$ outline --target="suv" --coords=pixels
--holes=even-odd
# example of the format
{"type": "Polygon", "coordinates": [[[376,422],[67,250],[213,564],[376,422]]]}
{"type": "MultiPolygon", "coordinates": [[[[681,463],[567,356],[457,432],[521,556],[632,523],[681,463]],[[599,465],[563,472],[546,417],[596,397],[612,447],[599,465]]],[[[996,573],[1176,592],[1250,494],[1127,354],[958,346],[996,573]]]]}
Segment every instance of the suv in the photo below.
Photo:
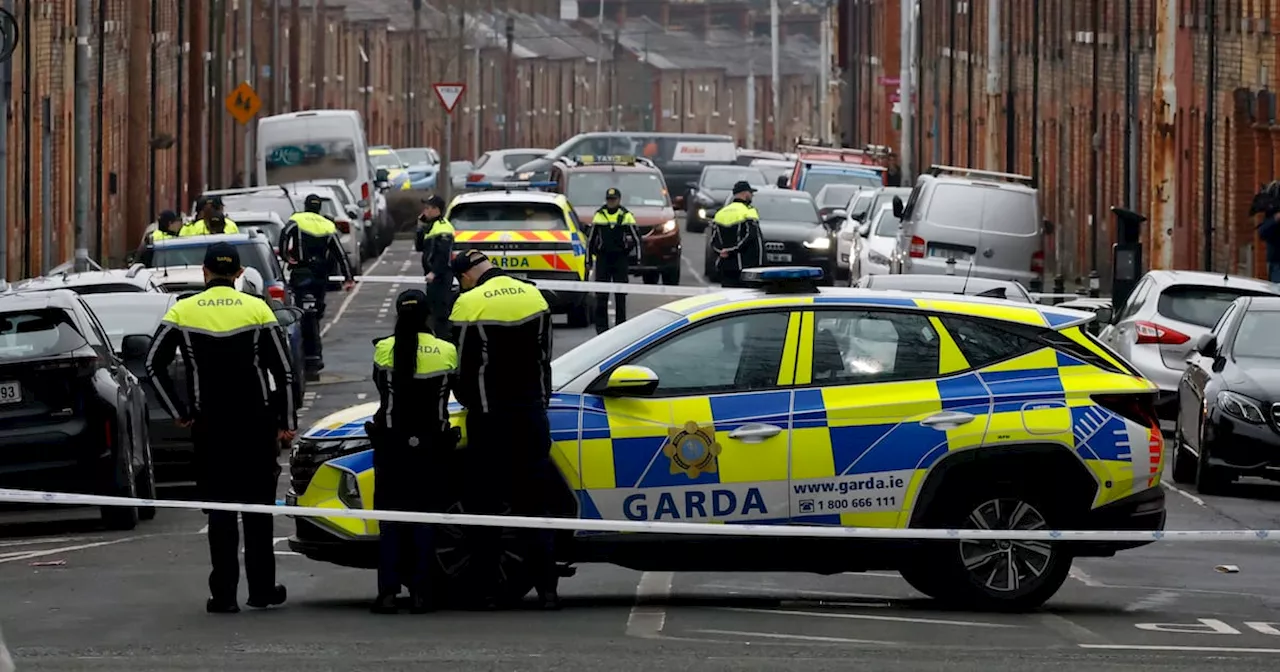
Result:
{"type": "Polygon", "coordinates": [[[612,187],[619,189],[622,195],[621,204],[634,215],[644,248],[640,263],[631,267],[632,274],[641,276],[646,284],[679,285],[681,273],[681,235],[675,219],[675,212],[661,172],[649,160],[627,156],[605,157],[585,156],[558,160],[552,168],[552,179],[556,184],[553,190],[565,195],[578,218],[587,228],[587,236],[596,210],[604,203],[605,192],[612,187]]]}
{"type": "Polygon", "coordinates": [[[214,243],[225,242],[238,248],[243,265],[257,270],[265,282],[267,295],[287,305],[292,303],[282,267],[268,238],[254,229],[246,233],[215,235],[205,235],[159,241],[154,244],[151,264],[157,280],[168,292],[201,291],[205,285],[202,268],[206,248],[214,243]]]}
{"type": "MultiPolygon", "coordinates": [[[[115,354],[105,330],[80,296],[68,290],[28,293],[5,291],[0,295],[0,446],[0,487],[155,499],[155,482],[147,430],[147,415],[144,387],[115,354]]],[[[104,522],[113,529],[132,530],[140,519],[154,518],[155,508],[105,507],[100,511],[104,522]]]]}
{"type": "Polygon", "coordinates": [[[161,292],[165,291],[156,280],[153,271],[140,264],[135,264],[128,269],[97,269],[81,272],[60,272],[21,281],[13,286],[14,291],[25,292],[49,291],[60,289],[68,289],[78,294],[141,292],[161,292]]]}
{"type": "Polygon", "coordinates": [[[927,174],[921,175],[906,203],[898,196],[893,199],[894,215],[902,221],[898,234],[892,273],[949,274],[1018,281],[1027,286],[1037,286],[1042,278],[1044,262],[1043,233],[1036,189],[1031,186],[1032,177],[945,166],[932,166],[927,174]]]}

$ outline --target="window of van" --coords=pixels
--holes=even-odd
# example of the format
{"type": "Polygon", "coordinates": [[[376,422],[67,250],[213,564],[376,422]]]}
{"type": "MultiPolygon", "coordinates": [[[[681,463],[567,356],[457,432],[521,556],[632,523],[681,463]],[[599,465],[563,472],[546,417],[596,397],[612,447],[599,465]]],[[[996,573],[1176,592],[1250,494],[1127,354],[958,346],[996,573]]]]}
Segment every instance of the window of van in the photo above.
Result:
{"type": "Polygon", "coordinates": [[[341,179],[349,183],[359,180],[358,160],[368,162],[368,157],[359,156],[353,139],[347,138],[325,140],[312,138],[305,142],[291,143],[287,142],[269,146],[264,149],[266,160],[266,180],[268,184],[281,184],[323,179],[341,179]]]}
{"type": "Polygon", "coordinates": [[[563,209],[557,204],[541,202],[528,202],[524,203],[506,201],[502,202],[467,202],[455,204],[446,217],[457,230],[510,231],[537,231],[564,230],[568,229],[563,209]]]}
{"type": "Polygon", "coordinates": [[[978,228],[999,233],[1026,234],[1038,231],[1039,225],[1034,193],[967,184],[937,184],[929,208],[929,219],[948,226],[978,228]]]}

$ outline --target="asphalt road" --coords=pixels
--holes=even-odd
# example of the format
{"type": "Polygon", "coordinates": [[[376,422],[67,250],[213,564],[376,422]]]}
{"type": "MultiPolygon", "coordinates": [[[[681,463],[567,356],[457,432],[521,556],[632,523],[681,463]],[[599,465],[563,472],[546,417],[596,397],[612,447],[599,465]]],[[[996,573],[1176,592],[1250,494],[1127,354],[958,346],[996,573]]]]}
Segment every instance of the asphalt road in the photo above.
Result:
{"type": "MultiPolygon", "coordinates": [[[[635,572],[611,566],[584,566],[562,585],[567,609],[551,614],[528,610],[377,617],[366,611],[375,589],[373,573],[318,564],[284,550],[291,523],[277,520],[279,577],[290,589],[290,601],[283,609],[213,617],[204,612],[207,554],[201,514],[164,511],[131,533],[107,533],[68,510],[52,521],[0,524],[0,626],[20,670],[392,670],[582,670],[847,670],[854,666],[878,670],[1133,670],[1273,670],[1280,661],[1280,550],[1272,540],[1247,543],[1159,544],[1113,558],[1079,561],[1067,585],[1043,611],[1026,616],[945,612],[921,597],[894,573],[836,575],[635,572]],[[1238,573],[1219,573],[1216,565],[1237,565],[1238,573]]],[[[304,422],[372,397],[368,363],[371,338],[390,332],[396,285],[369,283],[345,299],[335,294],[326,339],[325,377],[309,389],[304,422]]],[[[1171,529],[1280,528],[1280,486],[1250,482],[1229,496],[1200,498],[1169,487],[1171,529]]],[[[366,270],[367,274],[412,274],[418,264],[402,241],[366,270]]],[[[686,283],[698,282],[701,236],[686,237],[686,283]]],[[[557,331],[557,350],[563,351],[590,337],[590,329],[557,331]]],[[[660,300],[631,296],[634,314],[653,306],[660,300]]]]}

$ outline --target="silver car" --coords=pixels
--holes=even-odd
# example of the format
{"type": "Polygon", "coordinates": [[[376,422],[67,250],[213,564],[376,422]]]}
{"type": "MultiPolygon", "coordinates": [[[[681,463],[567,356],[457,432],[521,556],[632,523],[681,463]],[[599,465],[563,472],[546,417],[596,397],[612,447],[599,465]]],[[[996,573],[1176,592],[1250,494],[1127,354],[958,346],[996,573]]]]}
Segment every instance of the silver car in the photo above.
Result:
{"type": "Polygon", "coordinates": [[[1276,285],[1252,278],[1205,272],[1153,270],[1147,273],[1134,288],[1123,308],[1115,313],[1112,324],[1102,330],[1098,338],[1122,356],[1160,389],[1159,410],[1161,419],[1172,419],[1177,413],[1177,390],[1189,357],[1199,336],[1209,333],[1232,302],[1242,296],[1280,295],[1276,285]]]}

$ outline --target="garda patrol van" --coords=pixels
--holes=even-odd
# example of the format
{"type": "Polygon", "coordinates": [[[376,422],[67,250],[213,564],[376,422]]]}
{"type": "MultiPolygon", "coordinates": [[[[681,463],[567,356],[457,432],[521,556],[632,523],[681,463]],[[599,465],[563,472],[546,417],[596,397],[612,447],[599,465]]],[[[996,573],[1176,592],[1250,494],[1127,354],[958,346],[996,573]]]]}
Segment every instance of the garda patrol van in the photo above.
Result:
{"type": "MultiPolygon", "coordinates": [[[[548,413],[557,476],[539,484],[557,516],[597,521],[830,526],[834,528],[1044,530],[1163,530],[1166,498],[1160,483],[1167,452],[1154,411],[1156,387],[1085,330],[1092,313],[979,297],[816,286],[819,269],[777,267],[743,271],[744,288],[685,298],[638,315],[554,359],[548,413]]],[[[1075,540],[1070,542],[978,540],[920,541],[883,539],[715,536],[577,531],[560,533],[557,551],[567,576],[573,563],[606,562],[641,571],[770,572],[898,571],[917,591],[964,608],[1027,609],[1041,605],[1063,585],[1075,557],[1104,557],[1151,541],[1075,540]]],[[[378,407],[373,402],[336,413],[302,433],[291,457],[288,502],[334,511],[323,518],[298,518],[290,548],[314,559],[357,567],[376,566],[377,525],[341,513],[375,506],[374,469],[364,424],[378,407]]],[[[436,550],[443,592],[463,599],[500,594],[517,600],[529,591],[527,532],[507,530],[499,573],[467,560],[488,543],[477,528],[442,526],[436,550]]],[[[493,455],[470,452],[464,435],[458,449],[438,456],[438,467],[417,476],[447,512],[503,511],[492,488],[493,455]]],[[[464,428],[465,410],[451,403],[452,422],[464,428]]]]}
{"type": "MultiPolygon", "coordinates": [[[[586,277],[586,238],[585,229],[564,195],[535,190],[539,188],[554,187],[554,183],[512,182],[508,183],[469,183],[467,187],[481,190],[457,195],[449,206],[447,217],[455,229],[454,254],[475,250],[483,251],[495,265],[518,277],[533,280],[584,281],[586,277]]],[[[571,327],[586,327],[589,322],[590,312],[586,293],[542,290],[554,313],[565,313],[571,327]]]]}

